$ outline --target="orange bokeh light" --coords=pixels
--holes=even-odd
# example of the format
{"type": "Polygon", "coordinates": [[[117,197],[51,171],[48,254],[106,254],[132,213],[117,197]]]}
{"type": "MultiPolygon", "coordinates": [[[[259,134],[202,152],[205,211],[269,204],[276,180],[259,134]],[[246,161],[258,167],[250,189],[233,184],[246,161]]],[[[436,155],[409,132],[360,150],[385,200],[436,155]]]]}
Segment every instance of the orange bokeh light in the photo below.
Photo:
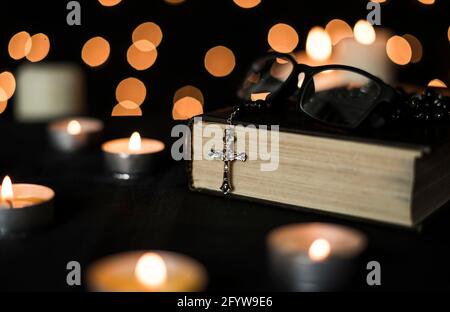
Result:
{"type": "Polygon", "coordinates": [[[123,0],[98,0],[98,1],[101,5],[109,7],[114,6],[120,3],[123,0]]]}
{"type": "Polygon", "coordinates": [[[326,25],[325,29],[326,31],[329,35],[332,41],[332,44],[335,45],[341,41],[342,39],[349,38],[353,37],[353,33],[352,29],[349,24],[348,25],[345,21],[338,19],[333,19],[326,25]]]}
{"type": "Polygon", "coordinates": [[[26,56],[27,59],[32,62],[37,62],[42,60],[48,55],[50,48],[50,42],[48,36],[42,33],[34,34],[31,38],[31,49],[27,55],[26,56]]]}
{"type": "Polygon", "coordinates": [[[421,3],[427,5],[431,5],[435,3],[435,0],[417,0],[421,3]]]}
{"type": "Polygon", "coordinates": [[[392,36],[387,42],[386,47],[386,51],[388,56],[394,64],[402,65],[406,65],[411,61],[412,57],[412,51],[411,47],[406,39],[402,37],[398,36],[392,36]]]}
{"type": "Polygon", "coordinates": [[[174,120],[185,120],[197,115],[199,115],[203,113],[204,98],[202,92],[197,88],[193,86],[187,85],[177,90],[174,95],[173,100],[173,105],[172,116],[174,120]]]}
{"type": "Polygon", "coordinates": [[[278,23],[270,28],[267,39],[269,44],[272,49],[278,52],[283,53],[289,53],[293,51],[297,47],[299,40],[298,34],[294,28],[289,25],[281,23],[278,23]]]}
{"type": "Polygon", "coordinates": [[[232,51],[226,47],[222,46],[216,46],[207,51],[204,59],[204,63],[205,67],[210,74],[216,77],[223,77],[229,75],[233,70],[235,66],[235,57],[232,51]]]}
{"type": "Polygon", "coordinates": [[[144,70],[150,68],[155,62],[157,58],[158,53],[156,47],[151,42],[144,40],[145,41],[140,41],[132,44],[129,48],[127,52],[127,60],[130,65],[137,70],[144,70]]]}
{"type": "Polygon", "coordinates": [[[193,86],[189,85],[182,87],[175,92],[173,99],[173,103],[175,103],[179,100],[184,97],[192,97],[199,101],[203,106],[204,104],[204,98],[202,92],[197,88],[193,86]]]}
{"type": "Polygon", "coordinates": [[[434,79],[430,81],[427,86],[430,87],[443,88],[447,88],[447,86],[442,80],[438,79],[434,79]]]}
{"type": "Polygon", "coordinates": [[[414,36],[410,34],[406,34],[402,36],[408,41],[412,51],[411,63],[418,63],[422,59],[423,53],[423,48],[421,42],[414,36]]]}
{"type": "Polygon", "coordinates": [[[201,103],[197,99],[187,96],[180,99],[176,102],[174,104],[172,112],[172,116],[174,120],[186,120],[203,113],[203,107],[201,103]]]}
{"type": "Polygon", "coordinates": [[[141,105],[144,101],[146,96],[146,88],[143,82],[138,79],[133,77],[129,77],[121,81],[118,85],[116,89],[116,100],[120,103],[125,103],[123,106],[130,109],[134,106],[129,104],[128,102],[132,102],[137,106],[141,105]]]}
{"type": "Polygon", "coordinates": [[[1,102],[6,101],[12,97],[15,91],[16,85],[16,81],[14,76],[11,72],[5,71],[0,74],[0,100],[1,102]]]}
{"type": "Polygon", "coordinates": [[[17,33],[12,37],[11,38],[8,45],[8,50],[10,57],[16,60],[18,60],[23,58],[30,52],[32,45],[31,37],[28,32],[22,31],[18,33],[17,33]]]}
{"type": "Polygon", "coordinates": [[[233,0],[234,3],[240,7],[246,9],[254,8],[255,7],[261,3],[261,0],[233,0]]]}
{"type": "Polygon", "coordinates": [[[92,67],[96,67],[104,64],[109,57],[110,53],[110,46],[107,40],[101,37],[97,36],[90,39],[85,43],[82,49],[82,53],[81,55],[84,62],[88,65],[92,67]]]}
{"type": "MultiPolygon", "coordinates": [[[[151,43],[157,48],[161,42],[163,37],[163,35],[161,29],[156,23],[150,22],[146,22],[141,24],[135,28],[132,34],[132,42],[135,43],[142,40],[147,41],[151,43]]],[[[139,44],[138,47],[139,49],[139,44]]]]}
{"type": "Polygon", "coordinates": [[[6,101],[0,101],[0,114],[1,114],[6,110],[8,102],[6,101]]]}
{"type": "Polygon", "coordinates": [[[167,3],[171,5],[178,5],[183,3],[184,2],[186,1],[184,0],[163,0],[167,3]]]}
{"type": "Polygon", "coordinates": [[[141,108],[137,106],[137,107],[130,109],[124,106],[126,106],[127,105],[122,105],[122,103],[119,103],[114,106],[111,116],[116,117],[135,116],[142,116],[142,112],[141,108]]]}

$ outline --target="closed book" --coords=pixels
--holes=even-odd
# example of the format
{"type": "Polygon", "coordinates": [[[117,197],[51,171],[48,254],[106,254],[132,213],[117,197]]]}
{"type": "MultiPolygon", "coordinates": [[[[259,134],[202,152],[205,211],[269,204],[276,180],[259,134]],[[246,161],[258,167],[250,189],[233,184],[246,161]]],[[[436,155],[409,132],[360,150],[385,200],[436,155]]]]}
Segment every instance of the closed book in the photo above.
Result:
{"type": "Polygon", "coordinates": [[[377,128],[366,127],[359,130],[342,130],[321,125],[296,112],[275,113],[271,112],[239,115],[233,121],[236,140],[235,151],[255,156],[265,156],[258,151],[262,142],[267,138],[265,157],[250,157],[245,161],[230,161],[232,191],[225,195],[220,189],[224,176],[224,161],[208,158],[208,150],[224,150],[221,136],[211,136],[211,128],[225,130],[231,109],[222,109],[191,120],[191,158],[187,163],[190,188],[195,191],[212,193],[230,198],[237,198],[270,203],[295,209],[306,209],[409,227],[415,227],[450,199],[450,136],[448,124],[391,124],[377,128]],[[279,130],[272,126],[279,126],[279,130]]]}

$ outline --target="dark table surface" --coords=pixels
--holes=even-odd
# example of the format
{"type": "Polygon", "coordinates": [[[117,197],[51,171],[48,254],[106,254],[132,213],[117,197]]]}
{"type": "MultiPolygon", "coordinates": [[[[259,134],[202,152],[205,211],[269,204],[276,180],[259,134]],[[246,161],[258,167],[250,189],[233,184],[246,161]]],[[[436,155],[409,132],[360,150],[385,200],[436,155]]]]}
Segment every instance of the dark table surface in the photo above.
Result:
{"type": "MultiPolygon", "coordinates": [[[[154,249],[176,251],[196,258],[206,266],[209,274],[209,290],[275,290],[267,270],[265,239],[269,231],[280,225],[298,222],[318,221],[339,223],[361,230],[368,236],[369,244],[350,289],[361,290],[416,290],[445,289],[450,278],[450,234],[450,207],[444,207],[427,221],[420,232],[381,225],[350,221],[305,211],[293,211],[272,206],[227,199],[188,191],[183,163],[171,162],[161,168],[161,172],[136,181],[118,182],[104,172],[100,148],[73,155],[63,155],[52,150],[48,143],[45,124],[24,125],[2,120],[0,124],[0,176],[7,174],[16,182],[40,183],[52,187],[56,192],[56,219],[51,228],[32,234],[24,239],[0,240],[0,290],[84,291],[86,285],[71,287],[66,284],[66,264],[73,260],[81,262],[83,272],[94,261],[106,255],[131,250],[154,249]],[[382,270],[382,285],[374,288],[366,285],[366,263],[371,260],[380,261],[382,270]]],[[[104,139],[129,136],[133,129],[139,129],[143,135],[162,139],[170,146],[170,125],[161,126],[157,121],[125,120],[107,124],[104,139]]]]}

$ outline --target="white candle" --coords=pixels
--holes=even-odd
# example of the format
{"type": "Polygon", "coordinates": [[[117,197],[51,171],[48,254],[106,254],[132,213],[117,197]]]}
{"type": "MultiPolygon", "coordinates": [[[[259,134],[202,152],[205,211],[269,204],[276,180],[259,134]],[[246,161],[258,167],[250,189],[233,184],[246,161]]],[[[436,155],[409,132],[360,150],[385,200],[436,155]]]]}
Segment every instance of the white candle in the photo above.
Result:
{"type": "Polygon", "coordinates": [[[165,146],[163,142],[157,140],[145,138],[141,138],[138,132],[134,132],[130,138],[125,138],[108,141],[101,146],[104,153],[105,161],[107,168],[112,172],[114,176],[120,179],[129,179],[135,176],[139,176],[146,172],[157,170],[161,154],[163,153],[165,146]]]}
{"type": "Polygon", "coordinates": [[[71,152],[79,150],[88,146],[89,145],[94,143],[100,139],[100,135],[103,129],[103,122],[94,118],[80,117],[72,117],[74,118],[61,120],[51,123],[48,128],[51,144],[57,149],[66,152],[71,152]]]}
{"type": "Polygon", "coordinates": [[[0,190],[0,236],[25,232],[41,227],[47,226],[53,219],[53,205],[54,191],[47,187],[39,185],[29,184],[12,184],[11,180],[7,175],[3,180],[0,190]]]}
{"type": "Polygon", "coordinates": [[[269,235],[267,241],[270,253],[271,266],[275,279],[280,283],[280,287],[290,290],[299,291],[337,290],[344,285],[351,274],[353,267],[353,261],[366,247],[366,238],[362,233],[342,226],[320,223],[299,224],[287,225],[274,230],[269,235]]]}
{"type": "Polygon", "coordinates": [[[55,194],[49,189],[38,185],[26,184],[13,184],[9,176],[5,176],[0,187],[0,208],[9,208],[11,209],[22,208],[38,204],[51,199],[55,194]]]}
{"type": "Polygon", "coordinates": [[[340,41],[335,47],[334,56],[334,60],[337,64],[341,64],[356,67],[364,70],[380,78],[388,83],[393,83],[393,66],[386,53],[386,45],[389,35],[387,31],[383,30],[376,31],[367,21],[360,21],[355,25],[354,32],[354,38],[347,38],[340,41]]]}
{"type": "Polygon", "coordinates": [[[17,76],[17,87],[16,102],[14,106],[14,113],[17,120],[25,122],[32,122],[47,121],[62,117],[82,114],[85,110],[85,93],[84,78],[83,74],[79,68],[73,64],[59,63],[55,64],[49,63],[24,64],[18,69],[17,76]]]}
{"type": "Polygon", "coordinates": [[[114,154],[130,155],[134,155],[151,154],[160,152],[165,149],[164,143],[158,140],[150,139],[146,138],[142,138],[138,132],[134,132],[130,138],[117,139],[104,143],[102,147],[103,151],[114,154]]]}
{"type": "Polygon", "coordinates": [[[200,291],[204,290],[207,280],[207,276],[206,271],[200,263],[184,255],[163,251],[149,251],[145,252],[131,252],[113,255],[100,260],[92,265],[88,270],[88,283],[90,291],[125,292],[187,292],[200,291]]]}

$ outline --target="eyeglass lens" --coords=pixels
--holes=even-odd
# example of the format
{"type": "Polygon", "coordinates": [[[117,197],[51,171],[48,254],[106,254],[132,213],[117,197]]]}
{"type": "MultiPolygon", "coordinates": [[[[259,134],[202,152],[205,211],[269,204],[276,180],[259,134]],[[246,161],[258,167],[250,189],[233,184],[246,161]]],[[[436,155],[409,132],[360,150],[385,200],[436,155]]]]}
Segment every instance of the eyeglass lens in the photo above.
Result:
{"type": "Polygon", "coordinates": [[[303,96],[300,104],[304,112],[316,119],[330,124],[346,126],[350,126],[361,121],[365,116],[370,108],[373,106],[381,91],[381,86],[375,81],[370,78],[358,73],[352,71],[339,69],[332,69],[317,73],[306,81],[303,96]]]}

